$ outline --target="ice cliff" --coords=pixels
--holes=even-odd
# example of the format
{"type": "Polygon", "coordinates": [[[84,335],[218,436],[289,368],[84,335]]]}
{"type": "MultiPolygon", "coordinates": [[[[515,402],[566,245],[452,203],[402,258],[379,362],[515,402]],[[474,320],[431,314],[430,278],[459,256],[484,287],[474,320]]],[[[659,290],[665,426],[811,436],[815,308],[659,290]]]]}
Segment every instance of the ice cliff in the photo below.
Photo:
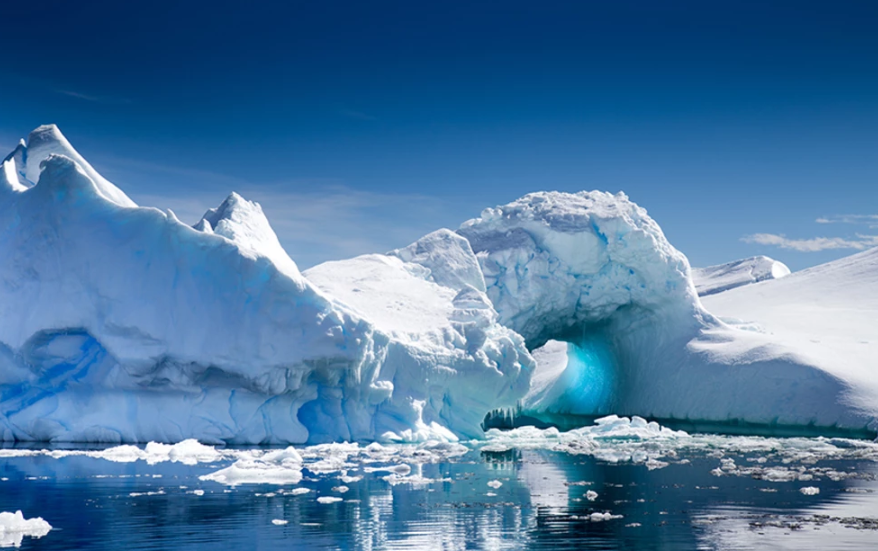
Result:
{"type": "Polygon", "coordinates": [[[210,443],[295,443],[352,440],[418,441],[481,437],[481,422],[490,410],[522,408],[527,414],[636,415],[658,418],[862,428],[874,427],[875,407],[862,392],[851,399],[853,381],[768,336],[722,322],[703,309],[685,256],[670,245],[655,222],[626,196],[596,192],[531,194],[509,204],[487,210],[455,231],[440,230],[392,252],[321,264],[302,273],[278,241],[260,206],[234,194],[191,227],[169,212],[138,206],[86,162],[53,125],[38,128],[7,157],[0,172],[0,436],[3,440],[173,442],[191,438],[210,443]]]}

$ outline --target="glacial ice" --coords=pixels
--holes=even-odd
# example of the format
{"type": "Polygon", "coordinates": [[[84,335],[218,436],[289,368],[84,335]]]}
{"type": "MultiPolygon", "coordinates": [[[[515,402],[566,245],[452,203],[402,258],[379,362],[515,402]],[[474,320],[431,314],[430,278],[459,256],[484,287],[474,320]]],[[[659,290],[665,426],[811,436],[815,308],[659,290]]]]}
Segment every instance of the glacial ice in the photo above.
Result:
{"type": "Polygon", "coordinates": [[[783,263],[765,256],[757,256],[719,265],[692,269],[692,277],[698,294],[703,297],[758,282],[783,278],[791,273],[790,269],[783,263]]]}
{"type": "MultiPolygon", "coordinates": [[[[0,386],[0,438],[6,440],[135,442],[178,442],[191,437],[207,443],[279,443],[377,439],[416,440],[480,436],[483,415],[494,408],[512,408],[524,393],[533,361],[519,336],[496,323],[488,300],[470,288],[455,291],[425,279],[428,269],[390,257],[379,278],[394,270],[410,291],[437,295],[425,298],[434,308],[424,316],[433,329],[422,337],[415,331],[396,331],[374,310],[361,312],[322,291],[302,275],[279,244],[259,206],[233,194],[218,208],[208,212],[197,230],[158,209],[136,207],[80,157],[55,127],[41,127],[31,134],[26,150],[25,184],[19,178],[16,155],[5,162],[3,174],[17,176],[0,200],[0,386]]],[[[380,292],[376,281],[362,283],[380,292]]]]}
{"type": "MultiPolygon", "coordinates": [[[[723,318],[713,316],[698,297],[687,258],[669,243],[654,220],[623,194],[542,192],[487,210],[455,231],[438,230],[402,249],[322,264],[302,273],[280,244],[260,206],[234,194],[190,227],[168,212],[138,206],[83,159],[54,125],[38,128],[7,157],[0,172],[0,436],[1,440],[177,443],[192,439],[209,444],[276,444],[357,441],[453,443],[461,439],[484,437],[481,424],[487,412],[519,410],[528,416],[600,416],[615,413],[660,419],[876,431],[878,385],[867,364],[875,339],[869,300],[850,328],[866,345],[813,346],[791,336],[748,299],[736,317],[763,324],[768,332],[746,331],[724,311],[723,296],[777,288],[779,298],[825,291],[829,299],[845,294],[826,289],[827,276],[794,275],[712,295],[723,318]],[[834,360],[829,353],[843,348],[850,365],[834,360]]],[[[240,457],[216,478],[230,484],[272,469],[285,481],[302,475],[295,462],[240,457]]],[[[205,451],[156,447],[151,451],[118,449],[112,453],[140,460],[143,454],[186,460],[205,451]]],[[[846,265],[851,286],[866,295],[871,276],[861,265],[846,265]]],[[[337,454],[309,464],[310,470],[339,471],[346,463],[344,448],[337,454]]],[[[800,315],[802,324],[818,309],[800,315]]]]}
{"type": "MultiPolygon", "coordinates": [[[[538,361],[530,389],[522,404],[522,413],[534,416],[598,416],[614,413],[719,424],[749,423],[765,426],[790,426],[875,432],[878,427],[878,391],[874,376],[854,380],[846,374],[852,369],[838,362],[831,369],[770,336],[730,326],[706,311],[695,291],[687,259],[671,245],[648,214],[622,194],[591,192],[570,193],[533,193],[507,205],[485,210],[480,217],[463,224],[458,232],[469,240],[482,268],[489,298],[498,312],[500,322],[522,334],[538,361]]],[[[749,287],[753,288],[786,282],[794,276],[749,287]]],[[[872,276],[858,276],[864,282],[872,276]]]]}

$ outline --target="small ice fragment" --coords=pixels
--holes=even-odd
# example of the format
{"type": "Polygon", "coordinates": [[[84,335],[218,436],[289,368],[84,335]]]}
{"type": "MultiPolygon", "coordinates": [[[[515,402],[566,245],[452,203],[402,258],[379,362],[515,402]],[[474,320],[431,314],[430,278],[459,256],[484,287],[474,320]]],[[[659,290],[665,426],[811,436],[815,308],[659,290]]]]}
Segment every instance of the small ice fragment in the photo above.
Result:
{"type": "Polygon", "coordinates": [[[498,489],[504,484],[498,480],[492,480],[487,483],[488,486],[495,489],[498,489]]]}
{"type": "Polygon", "coordinates": [[[296,488],[288,492],[292,495],[301,495],[309,493],[311,490],[308,488],[296,488]]]}
{"type": "Polygon", "coordinates": [[[804,487],[799,490],[802,494],[811,496],[812,495],[816,495],[820,493],[820,489],[816,487],[811,486],[807,487],[804,487]]]}
{"type": "Polygon", "coordinates": [[[342,498],[338,497],[328,496],[317,497],[317,501],[322,504],[329,504],[338,502],[342,501],[342,498]]]}
{"type": "Polygon", "coordinates": [[[197,489],[195,490],[193,490],[192,493],[197,496],[203,496],[205,492],[203,491],[205,490],[197,489]]]}
{"type": "Polygon", "coordinates": [[[595,512],[590,515],[589,518],[592,522],[600,522],[605,521],[622,518],[622,515],[613,515],[608,512],[601,513],[595,512]]]}
{"type": "Polygon", "coordinates": [[[592,490],[588,490],[586,494],[586,498],[590,501],[594,501],[598,498],[598,493],[592,490]]]}
{"type": "Polygon", "coordinates": [[[0,512],[0,546],[5,547],[20,547],[22,542],[23,537],[27,536],[36,539],[41,538],[49,533],[53,528],[50,524],[40,517],[28,519],[24,518],[22,512],[19,510],[14,513],[6,512],[0,512]]]}
{"type": "Polygon", "coordinates": [[[337,486],[332,488],[332,491],[340,493],[345,493],[349,491],[349,488],[346,486],[337,486]]]}
{"type": "Polygon", "coordinates": [[[274,519],[270,522],[275,525],[279,526],[288,524],[289,522],[288,520],[278,519],[274,519]]]}

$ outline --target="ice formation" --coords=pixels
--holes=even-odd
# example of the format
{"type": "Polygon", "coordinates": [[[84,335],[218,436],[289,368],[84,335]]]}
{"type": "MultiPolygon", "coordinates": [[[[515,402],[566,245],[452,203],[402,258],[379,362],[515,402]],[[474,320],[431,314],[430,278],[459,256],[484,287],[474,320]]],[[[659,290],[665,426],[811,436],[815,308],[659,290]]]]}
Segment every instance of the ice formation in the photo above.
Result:
{"type": "Polygon", "coordinates": [[[854,383],[840,363],[832,371],[770,337],[727,325],[704,309],[696,293],[686,258],[670,245],[655,222],[623,194],[584,192],[574,194],[534,193],[505,206],[485,210],[481,217],[463,224],[458,232],[469,240],[483,270],[488,294],[502,322],[523,335],[538,361],[531,388],[523,404],[525,414],[585,415],[634,414],[655,418],[781,426],[840,428],[875,432],[878,413],[878,391],[866,379],[854,383]]]}
{"type": "Polygon", "coordinates": [[[699,296],[706,296],[758,282],[785,277],[791,273],[790,269],[783,263],[765,256],[757,256],[724,264],[702,268],[693,268],[692,275],[699,296]]]}
{"type": "MultiPolygon", "coordinates": [[[[481,424],[488,411],[522,409],[527,415],[601,415],[616,413],[663,419],[876,431],[878,387],[868,369],[874,310],[865,299],[850,330],[867,344],[816,347],[735,321],[720,306],[722,321],[703,308],[686,257],[672,246],[648,214],[623,194],[538,192],[484,212],[455,231],[439,230],[402,249],[322,264],[302,273],[280,244],[260,206],[234,194],[190,227],[170,213],[139,207],[85,161],[53,125],[38,128],[5,159],[0,178],[0,439],[11,440],[133,442],[275,443],[452,441],[483,436],[481,424]],[[856,361],[848,365],[830,357],[839,348],[856,361]]],[[[852,296],[827,287],[829,279],[803,273],[706,297],[711,300],[735,293],[758,293],[775,284],[774,301],[809,293],[829,299],[852,296]]],[[[216,476],[227,484],[279,466],[249,459],[216,476]]],[[[859,284],[873,282],[865,262],[846,271],[859,296],[875,294],[859,284]]],[[[736,316],[761,324],[759,308],[736,316]]],[[[146,450],[186,458],[194,450],[146,450]]],[[[387,476],[415,480],[419,475],[393,472],[387,476]]]]}
{"type": "MultiPolygon", "coordinates": [[[[394,272],[409,292],[426,292],[425,332],[395,330],[377,311],[331,297],[304,278],[278,242],[260,207],[234,194],[193,228],[154,208],[140,208],[86,163],[54,126],[40,127],[5,161],[0,188],[0,386],[0,439],[9,440],[137,442],[176,442],[193,437],[203,442],[278,443],[366,439],[416,440],[480,436],[482,417],[493,408],[513,407],[525,391],[533,362],[520,337],[497,323],[489,302],[476,288],[452,289],[424,279],[429,269],[391,257],[375,272],[379,278],[394,272]]],[[[363,285],[380,294],[377,280],[363,285]]]]}
{"type": "Polygon", "coordinates": [[[41,517],[25,519],[21,511],[16,511],[15,513],[5,512],[0,512],[0,546],[5,547],[21,547],[22,542],[24,537],[28,537],[38,539],[46,535],[52,530],[52,526],[41,517]]]}

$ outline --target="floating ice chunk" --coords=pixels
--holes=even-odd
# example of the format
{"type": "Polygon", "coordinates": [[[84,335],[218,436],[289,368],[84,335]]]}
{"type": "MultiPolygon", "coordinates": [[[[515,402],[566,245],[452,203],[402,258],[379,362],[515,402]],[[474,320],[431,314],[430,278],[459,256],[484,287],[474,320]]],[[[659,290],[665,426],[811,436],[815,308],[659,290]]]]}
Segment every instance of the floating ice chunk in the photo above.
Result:
{"type": "Polygon", "coordinates": [[[349,491],[349,488],[346,486],[334,486],[336,487],[332,487],[332,491],[335,492],[343,494],[349,491]]]}
{"type": "Polygon", "coordinates": [[[808,487],[804,487],[800,489],[800,492],[805,495],[811,496],[816,495],[820,493],[820,489],[816,487],[810,486],[808,487]]]}
{"type": "Polygon", "coordinates": [[[301,469],[296,467],[277,465],[260,461],[246,460],[239,460],[230,466],[209,474],[198,477],[204,481],[212,481],[231,486],[246,484],[270,484],[287,485],[298,484],[303,478],[301,469]]]}
{"type": "Polygon", "coordinates": [[[295,496],[302,495],[309,493],[311,490],[308,488],[295,488],[289,492],[290,494],[295,496]]]}
{"type": "Polygon", "coordinates": [[[623,515],[614,515],[608,512],[601,513],[599,512],[595,512],[588,517],[590,521],[595,522],[601,522],[606,521],[623,518],[623,515]]]}
{"type": "Polygon", "coordinates": [[[13,546],[20,547],[24,537],[28,537],[38,539],[47,535],[53,528],[50,524],[40,517],[25,519],[21,511],[19,510],[14,513],[6,512],[0,512],[0,546],[5,547],[13,546]]]}
{"type": "Polygon", "coordinates": [[[273,525],[275,525],[279,526],[288,524],[289,522],[288,520],[278,519],[274,519],[271,521],[273,525]]]}
{"type": "Polygon", "coordinates": [[[188,439],[181,442],[171,445],[154,442],[150,442],[145,446],[146,461],[151,464],[167,461],[178,462],[188,465],[195,465],[199,463],[208,463],[215,462],[222,459],[222,454],[217,451],[214,447],[204,445],[193,439],[188,439]]]}
{"type": "Polygon", "coordinates": [[[503,484],[501,481],[497,480],[492,480],[488,482],[487,483],[488,486],[495,489],[499,489],[503,484]]]}
{"type": "Polygon", "coordinates": [[[294,448],[290,446],[283,450],[269,452],[262,456],[261,460],[265,462],[271,462],[285,464],[303,464],[303,459],[299,452],[294,448]]]}
{"type": "Polygon", "coordinates": [[[404,484],[409,484],[415,487],[419,487],[428,485],[439,482],[451,482],[451,479],[447,478],[430,478],[419,475],[415,475],[405,476],[396,474],[392,474],[381,478],[393,486],[404,484]]]}
{"type": "Polygon", "coordinates": [[[322,496],[317,498],[317,502],[323,504],[330,504],[339,502],[344,500],[340,497],[326,496],[322,496]]]}
{"type": "Polygon", "coordinates": [[[598,494],[597,492],[592,490],[588,490],[586,494],[586,498],[590,501],[594,501],[598,498],[598,494]]]}

